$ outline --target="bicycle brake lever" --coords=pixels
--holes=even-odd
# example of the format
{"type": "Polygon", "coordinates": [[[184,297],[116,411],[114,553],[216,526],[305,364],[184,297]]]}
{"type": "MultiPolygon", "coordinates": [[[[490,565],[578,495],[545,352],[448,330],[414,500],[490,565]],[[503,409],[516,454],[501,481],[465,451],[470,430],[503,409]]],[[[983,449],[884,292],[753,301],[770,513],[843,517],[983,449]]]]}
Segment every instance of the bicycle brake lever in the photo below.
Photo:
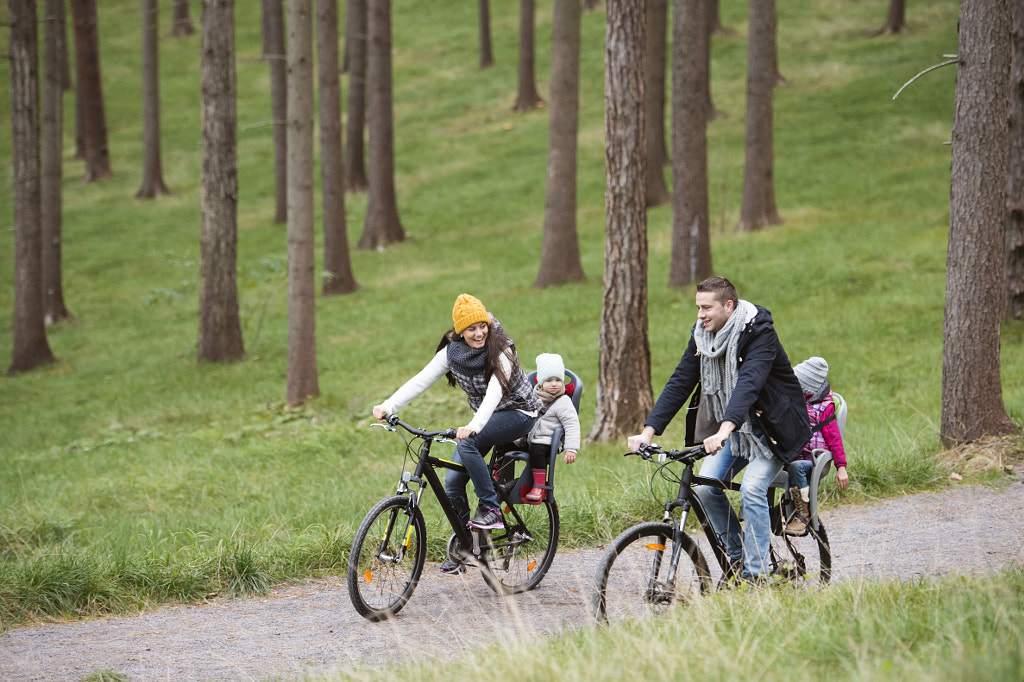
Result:
{"type": "Polygon", "coordinates": [[[388,424],[378,423],[372,423],[370,427],[379,427],[392,432],[397,431],[394,427],[388,424]]]}

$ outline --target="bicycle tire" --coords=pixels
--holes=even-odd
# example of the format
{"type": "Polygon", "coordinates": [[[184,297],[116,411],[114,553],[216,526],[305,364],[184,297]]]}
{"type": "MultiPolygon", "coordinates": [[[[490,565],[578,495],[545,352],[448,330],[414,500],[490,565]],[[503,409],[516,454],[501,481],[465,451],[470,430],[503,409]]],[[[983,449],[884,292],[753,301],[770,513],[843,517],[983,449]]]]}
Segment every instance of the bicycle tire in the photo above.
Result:
{"type": "Polygon", "coordinates": [[[560,522],[557,504],[550,496],[538,505],[516,504],[516,510],[522,520],[522,524],[507,510],[505,516],[505,530],[498,532],[492,532],[490,536],[490,546],[487,553],[488,565],[494,581],[488,579],[488,585],[500,594],[516,594],[531,590],[538,586],[551,566],[557,547],[560,530],[560,522]]]}
{"type": "Polygon", "coordinates": [[[350,552],[347,576],[348,591],[353,605],[359,614],[374,622],[394,617],[409,600],[417,584],[425,563],[426,553],[425,523],[421,511],[411,505],[408,497],[396,495],[379,501],[365,516],[356,533],[350,552]]]}
{"type": "Polygon", "coordinates": [[[667,584],[670,559],[675,548],[673,539],[674,529],[671,524],[662,522],[645,522],[632,527],[620,534],[608,548],[598,568],[593,607],[598,621],[610,623],[638,618],[665,610],[674,604],[689,602],[711,589],[711,575],[705,559],[695,541],[687,534],[681,533],[679,539],[680,556],[674,584],[667,584]]]}
{"type": "Polygon", "coordinates": [[[771,535],[771,554],[770,558],[772,575],[799,586],[812,587],[825,587],[831,580],[831,552],[825,525],[819,520],[818,530],[808,527],[805,533],[799,536],[779,535],[771,535]]]}

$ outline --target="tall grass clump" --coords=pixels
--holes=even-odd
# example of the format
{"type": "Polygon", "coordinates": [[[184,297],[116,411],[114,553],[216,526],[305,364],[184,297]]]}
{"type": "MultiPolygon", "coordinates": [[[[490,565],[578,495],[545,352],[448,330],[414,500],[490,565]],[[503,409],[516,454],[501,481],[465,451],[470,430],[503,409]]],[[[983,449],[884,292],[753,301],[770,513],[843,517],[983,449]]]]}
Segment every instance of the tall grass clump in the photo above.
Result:
{"type": "Polygon", "coordinates": [[[912,582],[845,582],[822,592],[782,589],[717,593],[654,618],[608,627],[589,627],[545,641],[525,639],[472,652],[452,661],[395,666],[385,669],[356,668],[321,678],[337,681],[379,679],[383,675],[427,681],[483,677],[493,670],[495,660],[516,661],[516,677],[526,680],[698,679],[723,681],[755,678],[766,681],[945,680],[983,679],[995,682],[1019,680],[1024,672],[1024,571],[1017,565],[990,577],[963,577],[912,582]]]}
{"type": "MultiPolygon", "coordinates": [[[[370,425],[370,409],[426,364],[462,291],[478,295],[509,329],[526,368],[540,352],[558,352],[587,385],[580,414],[585,433],[592,423],[597,389],[605,228],[603,11],[582,17],[578,199],[579,244],[586,280],[551,289],[535,290],[544,216],[548,111],[511,114],[517,71],[518,9],[514,3],[491,3],[496,66],[480,71],[476,51],[477,6],[460,0],[437,0],[424,7],[397,2],[393,14],[396,181],[400,215],[410,238],[383,251],[351,251],[358,293],[317,299],[317,361],[321,396],[298,409],[284,405],[287,368],[287,249],[284,226],[275,224],[269,69],[262,57],[259,11],[236,14],[238,113],[238,284],[246,359],[229,365],[197,362],[200,199],[200,35],[160,41],[162,150],[165,180],[174,193],[154,201],[133,198],[142,174],[141,91],[137,1],[106,0],[99,14],[99,29],[113,178],[84,185],[74,150],[74,116],[65,116],[62,254],[65,300],[75,317],[46,332],[58,363],[0,382],[0,609],[4,627],[38,618],[136,610],[155,603],[258,593],[272,583],[343,571],[354,530],[373,503],[393,490],[404,464],[402,443],[370,425]]],[[[993,480],[968,465],[981,457],[944,458],[938,439],[946,246],[954,70],[945,68],[923,77],[893,102],[891,97],[908,78],[956,49],[957,5],[947,0],[922,0],[911,7],[908,34],[868,38],[884,17],[886,0],[779,3],[779,66],[788,81],[775,92],[776,194],[784,224],[753,234],[735,234],[743,180],[746,2],[721,2],[725,33],[714,38],[712,95],[719,114],[709,125],[709,192],[715,269],[738,284],[741,295],[770,309],[793,362],[821,354],[831,363],[830,380],[851,404],[847,437],[852,483],[842,496],[826,486],[828,514],[842,513],[842,504],[945,486],[953,470],[972,480],[993,480]]],[[[625,442],[585,444],[577,464],[557,471],[563,547],[606,542],[635,520],[659,514],[660,505],[648,489],[649,466],[624,457],[625,442]]],[[[649,326],[653,390],[660,391],[679,359],[694,320],[693,289],[667,287],[672,227],[670,206],[648,211],[649,326]]],[[[405,420],[425,428],[447,428],[469,421],[464,395],[437,386],[403,411],[405,420]]],[[[1024,421],[1024,323],[1004,324],[1001,366],[1006,406],[1013,418],[1024,421]]],[[[549,88],[552,0],[537,1],[537,73],[542,96],[549,88]]],[[[0,354],[12,347],[13,285],[0,286],[0,354]]],[[[430,558],[440,558],[448,532],[436,505],[426,500],[430,558]]],[[[354,245],[365,220],[366,195],[348,195],[348,235],[354,245]]],[[[13,230],[0,232],[0,282],[14,282],[13,230]]],[[[11,187],[10,137],[0,135],[0,186],[11,187]]],[[[667,447],[683,439],[681,419],[659,439],[667,447]]],[[[13,225],[11,202],[0,201],[0,225],[13,225]]],[[[0,100],[8,100],[10,79],[0,76],[0,100]]],[[[161,26],[169,26],[170,7],[162,5],[161,26]]]]}

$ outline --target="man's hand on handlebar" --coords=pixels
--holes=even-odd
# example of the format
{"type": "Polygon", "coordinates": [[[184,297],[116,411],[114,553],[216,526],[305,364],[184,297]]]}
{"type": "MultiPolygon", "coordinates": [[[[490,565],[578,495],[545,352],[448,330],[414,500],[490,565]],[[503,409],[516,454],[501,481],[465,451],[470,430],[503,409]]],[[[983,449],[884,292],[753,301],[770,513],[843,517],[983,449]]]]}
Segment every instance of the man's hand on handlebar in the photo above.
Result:
{"type": "Polygon", "coordinates": [[[705,450],[710,456],[722,450],[727,440],[736,427],[735,423],[728,421],[724,421],[717,432],[703,441],[705,450]]]}
{"type": "Polygon", "coordinates": [[[635,452],[643,445],[649,445],[652,443],[655,432],[652,427],[645,427],[640,434],[628,437],[627,440],[628,447],[630,451],[635,452]]]}

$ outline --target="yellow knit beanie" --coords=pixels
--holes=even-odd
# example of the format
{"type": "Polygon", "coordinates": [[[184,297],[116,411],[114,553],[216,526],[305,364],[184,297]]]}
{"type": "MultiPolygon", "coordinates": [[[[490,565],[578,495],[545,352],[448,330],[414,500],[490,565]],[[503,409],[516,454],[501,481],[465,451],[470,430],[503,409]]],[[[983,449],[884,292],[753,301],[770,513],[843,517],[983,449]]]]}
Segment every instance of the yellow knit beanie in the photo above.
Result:
{"type": "Polygon", "coordinates": [[[459,295],[454,305],[452,314],[453,320],[453,325],[456,333],[460,334],[468,327],[479,322],[489,323],[489,317],[486,309],[480,300],[466,293],[459,295]]]}

